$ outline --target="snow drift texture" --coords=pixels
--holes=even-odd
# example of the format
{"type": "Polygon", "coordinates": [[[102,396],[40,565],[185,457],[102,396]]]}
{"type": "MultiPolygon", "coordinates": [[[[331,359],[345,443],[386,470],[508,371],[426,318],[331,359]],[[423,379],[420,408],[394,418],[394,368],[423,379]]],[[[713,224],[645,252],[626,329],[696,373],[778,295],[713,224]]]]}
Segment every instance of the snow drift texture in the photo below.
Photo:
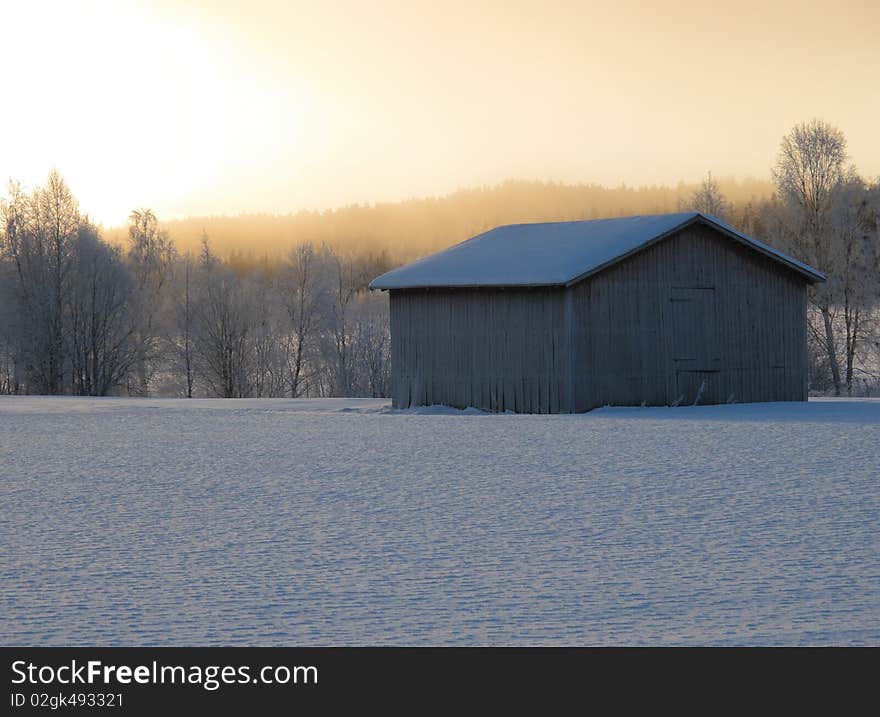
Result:
{"type": "Polygon", "coordinates": [[[614,408],[567,416],[491,415],[435,407],[395,413],[382,401],[67,399],[0,398],[0,645],[19,645],[682,644],[880,644],[880,401],[834,401],[677,408],[614,408]]]}

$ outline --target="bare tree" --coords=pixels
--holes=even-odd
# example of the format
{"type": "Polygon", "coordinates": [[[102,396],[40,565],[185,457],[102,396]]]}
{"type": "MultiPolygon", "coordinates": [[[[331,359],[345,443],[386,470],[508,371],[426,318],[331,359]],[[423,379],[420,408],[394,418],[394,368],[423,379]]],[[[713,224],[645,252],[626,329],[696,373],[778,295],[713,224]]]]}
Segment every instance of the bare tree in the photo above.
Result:
{"type": "Polygon", "coordinates": [[[2,253],[14,267],[17,286],[16,301],[24,319],[25,333],[20,337],[29,391],[52,394],[63,391],[65,371],[67,367],[65,307],[71,285],[71,274],[74,262],[74,249],[80,222],[79,208],[68,187],[57,171],[52,170],[45,186],[37,188],[27,196],[16,183],[10,185],[10,198],[2,206],[3,233],[2,238],[2,253]]]}
{"type": "Polygon", "coordinates": [[[332,396],[352,396],[355,392],[354,357],[351,348],[352,331],[351,318],[351,305],[356,295],[365,289],[367,281],[365,266],[352,256],[344,256],[326,246],[324,252],[330,271],[330,284],[327,317],[327,329],[331,347],[330,355],[325,357],[333,363],[332,374],[333,378],[330,390],[332,396]]]}
{"type": "Polygon", "coordinates": [[[24,332],[24,327],[18,305],[17,280],[11,263],[0,254],[0,394],[16,394],[21,390],[22,380],[22,347],[21,343],[24,332]]]}
{"type": "Polygon", "coordinates": [[[847,394],[852,393],[856,358],[868,336],[870,322],[878,304],[878,268],[880,264],[880,248],[877,244],[876,235],[872,228],[876,223],[876,215],[872,206],[869,190],[861,179],[855,178],[849,180],[835,196],[831,214],[831,230],[836,250],[833,255],[833,282],[835,290],[835,302],[843,320],[843,342],[845,369],[844,384],[847,394]]]}
{"type": "Polygon", "coordinates": [[[286,349],[286,359],[289,390],[289,395],[295,399],[303,393],[303,374],[308,347],[314,336],[324,291],[322,284],[322,269],[312,243],[303,243],[291,250],[279,281],[289,321],[289,331],[286,349]]]}
{"type": "Polygon", "coordinates": [[[699,188],[691,196],[688,203],[688,208],[693,211],[716,217],[720,219],[725,219],[730,209],[729,205],[721,191],[719,186],[712,177],[711,172],[709,172],[699,188]]]}
{"type": "Polygon", "coordinates": [[[131,277],[123,263],[120,250],[101,241],[96,228],[84,222],[80,228],[76,246],[76,260],[73,285],[68,295],[67,312],[70,324],[68,335],[73,392],[82,395],[105,396],[129,375],[140,355],[134,339],[135,327],[131,313],[131,277]]]}
{"type": "Polygon", "coordinates": [[[391,342],[388,299],[384,292],[377,295],[365,295],[355,308],[354,335],[354,343],[358,377],[357,393],[368,395],[372,397],[384,397],[390,395],[391,381],[391,342]]]}
{"type": "MultiPolygon", "coordinates": [[[[835,203],[840,201],[840,193],[853,174],[847,165],[848,160],[845,137],[840,130],[823,121],[813,120],[796,126],[782,140],[773,175],[784,210],[782,223],[791,249],[802,259],[833,277],[840,262],[841,252],[840,236],[835,233],[832,221],[835,203]]],[[[836,395],[841,395],[843,386],[834,323],[839,288],[833,280],[810,289],[810,297],[821,318],[825,349],[836,395]]]]}
{"type": "Polygon", "coordinates": [[[250,370],[252,394],[258,397],[284,396],[287,383],[287,314],[284,304],[284,298],[273,281],[262,271],[258,271],[243,279],[243,286],[247,304],[253,317],[250,337],[252,364],[250,370]]]}
{"type": "Polygon", "coordinates": [[[252,357],[251,337],[254,321],[254,307],[250,304],[237,275],[225,266],[212,252],[205,237],[199,267],[199,285],[197,347],[201,367],[199,373],[211,394],[227,398],[250,397],[252,389],[250,372],[252,357]]]}
{"type": "Polygon", "coordinates": [[[192,399],[195,380],[195,353],[196,347],[195,338],[197,315],[197,302],[193,260],[187,253],[176,265],[173,273],[172,322],[172,329],[170,333],[170,342],[173,354],[177,359],[179,370],[182,370],[186,397],[192,399]]]}
{"type": "Polygon", "coordinates": [[[130,243],[127,259],[133,278],[132,311],[136,321],[135,337],[140,355],[136,365],[135,377],[129,386],[129,391],[138,395],[147,395],[160,344],[161,329],[156,320],[161,314],[163,291],[174,255],[174,248],[167,233],[160,228],[155,214],[149,208],[132,211],[129,220],[129,239],[130,243]]]}

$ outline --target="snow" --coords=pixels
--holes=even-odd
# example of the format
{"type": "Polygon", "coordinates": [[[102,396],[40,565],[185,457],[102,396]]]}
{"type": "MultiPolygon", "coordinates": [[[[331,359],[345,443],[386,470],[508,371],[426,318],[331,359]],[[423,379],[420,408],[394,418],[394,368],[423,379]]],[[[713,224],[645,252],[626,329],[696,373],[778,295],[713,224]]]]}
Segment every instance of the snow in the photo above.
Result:
{"type": "Polygon", "coordinates": [[[0,645],[54,645],[665,644],[880,644],[880,400],[855,400],[676,408],[607,408],[576,416],[495,415],[437,407],[393,412],[383,400],[219,400],[34,398],[2,397],[0,406],[0,645]]]}
{"type": "Polygon", "coordinates": [[[824,274],[744,234],[715,218],[692,212],[583,221],[508,225],[495,228],[443,251],[383,274],[369,285],[374,289],[392,289],[431,287],[564,285],[591,273],[663,236],[667,235],[697,220],[714,226],[727,235],[795,268],[812,281],[824,281],[824,274]]]}

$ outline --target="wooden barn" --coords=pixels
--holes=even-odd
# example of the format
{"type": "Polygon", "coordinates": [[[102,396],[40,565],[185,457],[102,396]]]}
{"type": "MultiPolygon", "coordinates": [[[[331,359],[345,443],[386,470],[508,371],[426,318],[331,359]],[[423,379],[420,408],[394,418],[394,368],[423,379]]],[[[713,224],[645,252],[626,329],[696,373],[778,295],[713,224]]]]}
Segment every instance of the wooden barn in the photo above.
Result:
{"type": "Polygon", "coordinates": [[[603,405],[683,405],[731,402],[800,401],[807,399],[806,284],[825,280],[825,275],[711,217],[694,212],[589,221],[502,226],[376,278],[369,286],[390,292],[393,406],[401,408],[434,404],[531,413],[581,412],[603,405]]]}

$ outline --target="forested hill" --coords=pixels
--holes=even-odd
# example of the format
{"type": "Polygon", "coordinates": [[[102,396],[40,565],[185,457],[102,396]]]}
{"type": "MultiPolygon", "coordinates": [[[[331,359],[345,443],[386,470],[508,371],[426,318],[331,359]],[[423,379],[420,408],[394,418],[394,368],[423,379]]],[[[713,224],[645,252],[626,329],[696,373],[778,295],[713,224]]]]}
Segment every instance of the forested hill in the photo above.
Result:
{"type": "MultiPolygon", "coordinates": [[[[221,255],[278,256],[301,242],[325,243],[337,249],[376,254],[385,251],[399,263],[446,247],[497,225],[524,222],[579,220],[606,217],[678,211],[700,185],[681,183],[675,186],[627,187],[605,187],[600,185],[510,180],[496,186],[462,189],[441,197],[414,199],[391,203],[353,205],[325,211],[302,211],[285,215],[252,214],[193,217],[161,222],[182,252],[197,250],[202,234],[208,234],[215,250],[221,255]]],[[[768,180],[718,180],[719,187],[734,209],[767,199],[774,189],[768,180]]],[[[122,242],[127,235],[127,228],[111,228],[104,233],[109,240],[122,242]]]]}

